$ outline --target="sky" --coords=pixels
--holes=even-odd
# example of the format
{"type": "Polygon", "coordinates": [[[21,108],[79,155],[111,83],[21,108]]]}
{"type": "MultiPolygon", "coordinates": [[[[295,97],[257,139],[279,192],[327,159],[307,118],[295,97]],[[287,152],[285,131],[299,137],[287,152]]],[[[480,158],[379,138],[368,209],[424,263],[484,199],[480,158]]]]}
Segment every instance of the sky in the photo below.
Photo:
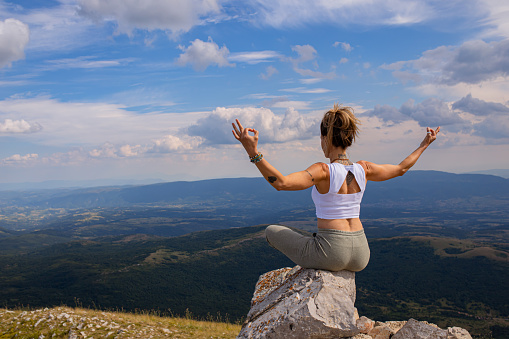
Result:
{"type": "Polygon", "coordinates": [[[492,169],[509,169],[509,3],[497,0],[316,0],[36,0],[0,1],[0,183],[41,182],[51,180],[77,181],[122,179],[128,181],[155,179],[167,181],[258,176],[258,172],[231,133],[231,124],[237,117],[245,126],[260,130],[260,152],[284,174],[302,170],[316,162],[326,161],[320,147],[318,123],[325,112],[336,103],[352,107],[362,123],[360,137],[348,152],[351,161],[366,160],[378,163],[398,163],[419,146],[427,127],[442,127],[439,135],[414,168],[459,173],[492,169]]]}

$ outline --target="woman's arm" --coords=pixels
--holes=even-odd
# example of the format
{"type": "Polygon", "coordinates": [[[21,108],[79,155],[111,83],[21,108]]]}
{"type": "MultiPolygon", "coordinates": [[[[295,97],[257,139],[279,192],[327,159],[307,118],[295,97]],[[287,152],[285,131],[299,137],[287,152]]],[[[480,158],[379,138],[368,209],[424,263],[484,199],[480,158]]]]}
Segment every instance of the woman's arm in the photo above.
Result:
{"type": "MultiPolygon", "coordinates": [[[[255,163],[258,169],[263,176],[272,186],[278,190],[301,190],[306,189],[325,179],[328,172],[327,165],[320,163],[314,164],[305,170],[293,173],[286,176],[283,175],[264,158],[262,160],[255,163]]],[[[242,144],[250,158],[254,157],[259,153],[257,147],[259,132],[252,128],[243,128],[243,127],[237,118],[236,121],[237,125],[232,123],[233,129],[232,133],[237,140],[242,144]],[[254,134],[250,136],[249,131],[254,134]]]]}
{"type": "Polygon", "coordinates": [[[391,179],[395,177],[404,175],[417,161],[426,148],[435,140],[440,129],[438,126],[436,130],[434,130],[428,127],[426,136],[418,148],[407,157],[398,165],[384,164],[382,165],[373,163],[366,161],[360,161],[358,162],[365,170],[367,180],[376,181],[383,181],[391,179]]]}

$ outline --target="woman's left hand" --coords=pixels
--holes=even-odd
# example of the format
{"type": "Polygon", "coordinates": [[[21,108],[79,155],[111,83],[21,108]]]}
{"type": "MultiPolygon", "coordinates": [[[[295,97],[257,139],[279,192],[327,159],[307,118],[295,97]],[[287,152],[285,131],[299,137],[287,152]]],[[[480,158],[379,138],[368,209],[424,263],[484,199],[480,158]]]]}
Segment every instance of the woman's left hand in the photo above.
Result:
{"type": "Polygon", "coordinates": [[[236,140],[238,140],[243,146],[250,157],[252,157],[258,154],[257,145],[259,132],[252,128],[244,128],[237,118],[236,121],[238,128],[233,122],[232,124],[233,128],[232,132],[236,140]],[[250,136],[249,132],[253,132],[255,134],[250,136]]]}
{"type": "Polygon", "coordinates": [[[427,128],[427,132],[426,136],[422,142],[424,144],[427,146],[428,146],[434,141],[435,141],[440,130],[440,126],[433,130],[432,128],[428,127],[427,128]]]}

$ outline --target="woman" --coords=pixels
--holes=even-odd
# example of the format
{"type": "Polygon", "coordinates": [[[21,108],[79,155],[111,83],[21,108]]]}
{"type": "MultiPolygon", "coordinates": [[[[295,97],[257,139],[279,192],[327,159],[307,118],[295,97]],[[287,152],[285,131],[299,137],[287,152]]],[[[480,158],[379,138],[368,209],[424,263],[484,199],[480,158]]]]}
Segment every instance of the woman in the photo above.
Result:
{"type": "Polygon", "coordinates": [[[435,130],[428,127],[426,136],[418,148],[398,165],[385,164],[381,165],[366,161],[351,162],[346,155],[347,148],[352,145],[359,131],[359,121],[355,116],[352,108],[335,105],[332,109],[325,113],[320,126],[321,136],[321,146],[325,156],[330,160],[329,164],[315,163],[305,170],[284,176],[267,161],[257,149],[259,132],[252,128],[244,128],[238,120],[233,125],[233,135],[243,146],[254,164],[271,185],[278,190],[303,190],[313,186],[312,197],[316,207],[318,230],[312,237],[302,235],[284,226],[274,225],[268,226],[265,233],[267,240],[271,246],[281,251],[295,263],[301,267],[337,271],[345,269],[356,272],[365,268],[369,260],[370,252],[362,224],[359,218],[360,204],[367,180],[376,181],[385,181],[404,174],[413,166],[424,151],[436,138],[440,127],[435,130]]]}

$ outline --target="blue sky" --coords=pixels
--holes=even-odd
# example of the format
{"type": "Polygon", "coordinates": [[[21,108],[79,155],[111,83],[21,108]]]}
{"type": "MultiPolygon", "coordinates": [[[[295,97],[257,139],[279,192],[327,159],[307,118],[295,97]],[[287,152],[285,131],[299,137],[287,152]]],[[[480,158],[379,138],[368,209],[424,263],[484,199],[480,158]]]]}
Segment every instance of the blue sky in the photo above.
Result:
{"type": "Polygon", "coordinates": [[[368,160],[379,163],[397,163],[418,146],[427,126],[442,128],[438,139],[415,168],[441,170],[459,173],[487,169],[509,169],[509,5],[497,0],[454,1],[374,0],[343,1],[267,0],[80,0],[0,2],[0,183],[35,182],[49,180],[142,179],[191,180],[221,177],[256,176],[257,172],[231,135],[231,121],[237,117],[246,124],[260,130],[260,149],[268,160],[284,173],[301,170],[318,161],[325,161],[319,147],[317,120],[336,102],[353,107],[363,123],[359,142],[348,152],[353,160],[368,160]]]}

